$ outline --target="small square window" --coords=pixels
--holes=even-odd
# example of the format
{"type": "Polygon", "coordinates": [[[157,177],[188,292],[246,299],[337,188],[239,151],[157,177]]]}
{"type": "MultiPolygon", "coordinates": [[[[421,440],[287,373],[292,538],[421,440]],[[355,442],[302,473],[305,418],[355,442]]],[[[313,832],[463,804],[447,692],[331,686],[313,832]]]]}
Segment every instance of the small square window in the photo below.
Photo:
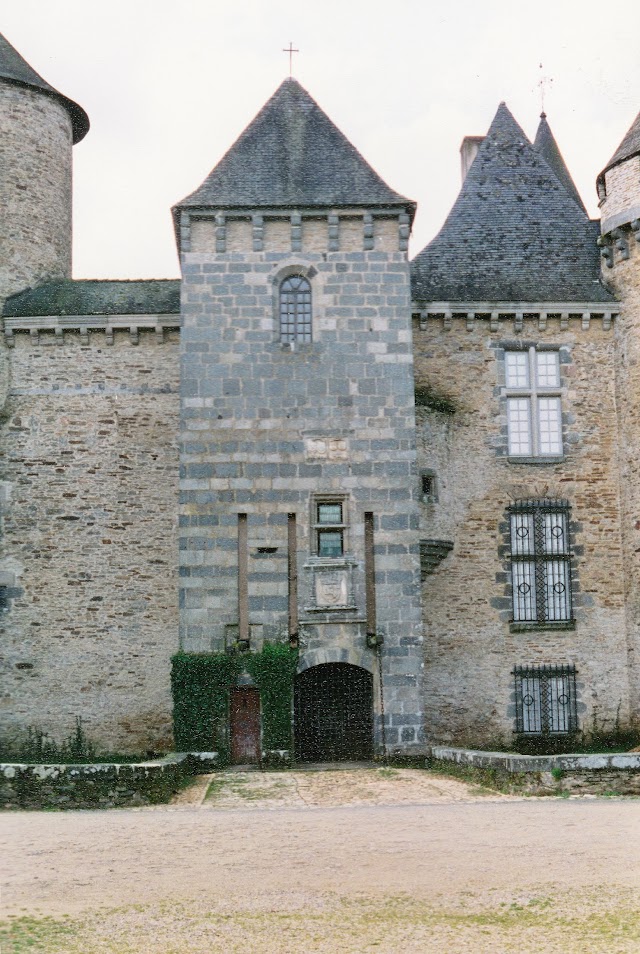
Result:
{"type": "Polygon", "coordinates": [[[346,514],[346,501],[342,499],[316,499],[312,503],[312,551],[319,557],[330,559],[342,557],[345,552],[345,540],[347,527],[346,514]]]}
{"type": "Polygon", "coordinates": [[[333,530],[321,529],[317,531],[318,543],[318,555],[324,557],[335,558],[343,555],[343,534],[342,530],[333,530]]]}
{"type": "Polygon", "coordinates": [[[342,524],[342,503],[319,503],[317,507],[317,522],[320,524],[342,524]]]}

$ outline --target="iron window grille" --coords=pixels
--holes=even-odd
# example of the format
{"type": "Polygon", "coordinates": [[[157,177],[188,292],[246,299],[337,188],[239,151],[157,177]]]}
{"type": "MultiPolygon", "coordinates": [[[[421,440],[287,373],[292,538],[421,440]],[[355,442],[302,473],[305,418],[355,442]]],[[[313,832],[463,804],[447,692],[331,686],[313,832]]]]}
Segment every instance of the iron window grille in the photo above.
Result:
{"type": "Polygon", "coordinates": [[[576,667],[571,665],[551,666],[537,666],[515,667],[513,673],[515,680],[516,712],[516,733],[525,736],[565,735],[574,733],[578,730],[576,684],[576,667]]]}
{"type": "Polygon", "coordinates": [[[569,528],[570,506],[564,501],[550,499],[521,500],[509,507],[513,623],[528,623],[540,625],[573,622],[569,528]]]}
{"type": "Polygon", "coordinates": [[[310,343],[312,338],[311,285],[305,277],[300,275],[292,275],[282,280],[280,285],[279,304],[280,326],[280,338],[282,343],[310,343]]]}
{"type": "Polygon", "coordinates": [[[505,378],[507,403],[508,453],[510,457],[531,457],[556,458],[563,455],[560,367],[558,351],[539,351],[532,345],[526,350],[505,352],[505,378]]]}

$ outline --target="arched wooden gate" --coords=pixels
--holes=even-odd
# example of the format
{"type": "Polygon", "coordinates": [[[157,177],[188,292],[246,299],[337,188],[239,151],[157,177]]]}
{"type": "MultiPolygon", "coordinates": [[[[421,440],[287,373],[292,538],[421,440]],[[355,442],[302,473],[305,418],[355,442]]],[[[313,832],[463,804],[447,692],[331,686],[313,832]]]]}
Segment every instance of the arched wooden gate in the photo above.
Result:
{"type": "Polygon", "coordinates": [[[371,758],[373,751],[373,678],[371,673],[360,667],[344,663],[328,663],[309,668],[296,677],[294,696],[294,733],[296,758],[305,761],[361,760],[371,758]]]}

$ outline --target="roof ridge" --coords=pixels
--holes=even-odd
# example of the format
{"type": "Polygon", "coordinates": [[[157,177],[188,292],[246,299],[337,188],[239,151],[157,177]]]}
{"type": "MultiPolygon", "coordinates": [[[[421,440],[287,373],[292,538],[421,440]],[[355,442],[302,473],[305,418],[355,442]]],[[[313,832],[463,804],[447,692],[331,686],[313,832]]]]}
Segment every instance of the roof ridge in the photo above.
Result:
{"type": "Polygon", "coordinates": [[[465,179],[458,197],[438,234],[414,259],[411,266],[414,298],[425,301],[575,301],[612,300],[599,281],[599,256],[595,242],[597,225],[592,224],[543,157],[533,146],[505,104],[501,103],[465,179]]]}
{"type": "Polygon", "coordinates": [[[83,108],[73,101],[59,92],[41,77],[9,42],[4,35],[0,32],[0,79],[17,85],[35,89],[44,94],[58,100],[67,110],[71,118],[74,144],[82,140],[88,131],[90,126],[88,115],[83,108]]]}
{"type": "Polygon", "coordinates": [[[543,111],[540,116],[540,120],[533,144],[534,149],[542,156],[568,193],[586,215],[586,209],[556,141],[547,119],[547,114],[543,111]]]}
{"type": "Polygon", "coordinates": [[[403,205],[413,212],[416,204],[390,188],[297,80],[287,76],[198,188],[175,206],[174,211],[189,207],[248,208],[318,206],[339,207],[350,206],[403,205]]]}
{"type": "Polygon", "coordinates": [[[598,181],[600,181],[606,172],[613,167],[630,158],[640,153],[640,111],[625,134],[620,144],[609,161],[598,176],[598,181]]]}

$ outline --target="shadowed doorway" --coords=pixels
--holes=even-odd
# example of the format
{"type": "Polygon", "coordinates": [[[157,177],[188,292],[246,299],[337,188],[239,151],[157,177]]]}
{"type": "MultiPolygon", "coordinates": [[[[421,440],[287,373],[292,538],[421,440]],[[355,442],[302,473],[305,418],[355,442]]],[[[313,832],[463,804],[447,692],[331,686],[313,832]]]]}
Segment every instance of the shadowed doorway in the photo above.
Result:
{"type": "Polygon", "coordinates": [[[371,758],[373,753],[373,676],[365,669],[345,663],[332,663],[315,666],[296,676],[294,700],[295,738],[295,758],[305,761],[315,761],[362,760],[371,758]]]}

